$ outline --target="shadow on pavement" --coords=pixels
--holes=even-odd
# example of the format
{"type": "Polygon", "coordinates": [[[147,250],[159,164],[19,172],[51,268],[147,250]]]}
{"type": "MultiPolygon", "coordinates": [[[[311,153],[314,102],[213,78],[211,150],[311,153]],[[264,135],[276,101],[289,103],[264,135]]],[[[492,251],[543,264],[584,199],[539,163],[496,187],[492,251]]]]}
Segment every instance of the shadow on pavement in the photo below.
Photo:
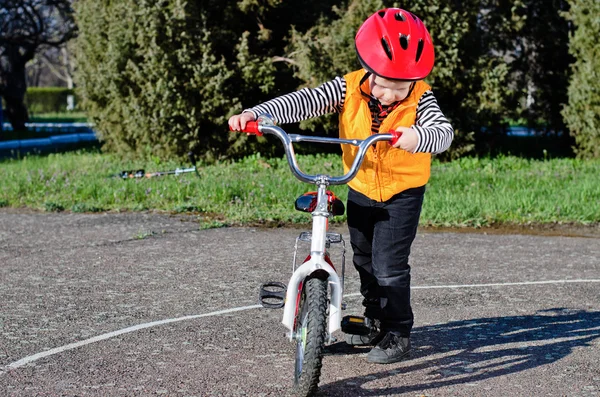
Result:
{"type": "Polygon", "coordinates": [[[600,337],[600,312],[591,312],[558,308],[538,312],[532,315],[485,318],[460,321],[421,327],[413,329],[414,346],[412,358],[399,365],[393,365],[393,369],[322,385],[319,389],[319,395],[354,396],[380,396],[423,391],[448,386],[476,382],[495,377],[511,374],[552,363],[570,354],[574,348],[588,346],[596,339],[600,337]],[[409,373],[415,371],[427,371],[428,382],[387,388],[369,389],[367,383],[396,376],[400,373],[409,373]]]}

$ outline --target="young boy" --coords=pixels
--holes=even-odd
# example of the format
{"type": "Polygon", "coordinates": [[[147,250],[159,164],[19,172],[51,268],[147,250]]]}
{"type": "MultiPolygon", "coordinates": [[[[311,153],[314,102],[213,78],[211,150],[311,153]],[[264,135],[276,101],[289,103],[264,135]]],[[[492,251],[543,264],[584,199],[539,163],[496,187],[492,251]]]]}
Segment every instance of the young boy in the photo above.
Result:
{"type": "MultiPolygon", "coordinates": [[[[255,120],[260,114],[269,113],[280,124],[291,123],[332,112],[339,113],[340,123],[340,139],[365,139],[371,134],[395,130],[403,133],[393,147],[386,142],[379,142],[368,151],[357,175],[349,184],[347,215],[354,264],[360,277],[365,315],[374,325],[370,336],[347,335],[347,342],[353,345],[374,345],[367,357],[369,362],[386,364],[399,361],[408,356],[411,349],[410,334],[413,324],[413,314],[410,303],[410,268],[408,261],[411,246],[416,234],[426,185],[430,175],[431,153],[441,153],[448,148],[453,138],[453,129],[441,111],[429,85],[422,81],[432,70],[434,62],[434,51],[430,36],[422,21],[413,14],[397,7],[378,11],[367,19],[359,29],[355,38],[356,51],[363,68],[332,80],[314,89],[305,89],[273,99],[229,118],[229,125],[232,130],[243,130],[247,122],[255,120]]],[[[357,149],[350,145],[342,145],[344,171],[348,172],[357,149]]]]}

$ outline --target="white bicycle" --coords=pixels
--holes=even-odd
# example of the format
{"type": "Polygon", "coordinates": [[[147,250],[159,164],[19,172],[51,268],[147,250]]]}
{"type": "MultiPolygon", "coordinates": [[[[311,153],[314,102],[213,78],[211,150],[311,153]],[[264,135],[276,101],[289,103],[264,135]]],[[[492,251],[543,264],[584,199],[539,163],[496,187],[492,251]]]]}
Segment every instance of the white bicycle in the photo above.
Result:
{"type": "Polygon", "coordinates": [[[294,390],[295,394],[301,396],[312,396],[317,390],[320,376],[325,345],[336,341],[332,334],[338,330],[353,334],[366,334],[371,330],[363,317],[347,316],[342,321],[341,310],[346,308],[342,302],[345,266],[345,243],[341,234],[328,232],[328,222],[331,217],[344,214],[345,206],[331,191],[327,190],[328,186],[346,184],[356,176],[368,147],[379,141],[388,141],[393,144],[400,136],[399,132],[372,135],[364,140],[356,140],[288,134],[274,123],[270,116],[260,116],[256,121],[247,123],[244,133],[259,135],[275,135],[283,143],[288,163],[293,174],[300,180],[317,186],[317,191],[302,195],[295,201],[295,208],[300,211],[312,213],[312,232],[302,232],[296,240],[291,277],[287,286],[279,282],[269,282],[262,285],[260,291],[260,303],[267,308],[283,308],[283,324],[288,330],[287,337],[296,344],[294,390]],[[298,142],[308,142],[346,144],[358,147],[358,151],[351,167],[345,175],[337,177],[322,174],[316,175],[305,174],[299,169],[293,145],[298,142]],[[341,244],[342,248],[341,270],[339,275],[330,257],[328,250],[332,244],[341,244]],[[310,242],[310,254],[300,266],[296,268],[296,258],[299,241],[310,242]]]}

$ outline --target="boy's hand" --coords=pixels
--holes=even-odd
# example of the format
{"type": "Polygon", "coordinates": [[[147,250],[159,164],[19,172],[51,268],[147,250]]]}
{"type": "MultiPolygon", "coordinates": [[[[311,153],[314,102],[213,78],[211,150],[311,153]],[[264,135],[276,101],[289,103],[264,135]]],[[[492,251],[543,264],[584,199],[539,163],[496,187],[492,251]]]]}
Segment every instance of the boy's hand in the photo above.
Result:
{"type": "Polygon", "coordinates": [[[257,120],[252,112],[244,112],[240,114],[235,115],[230,118],[228,122],[229,126],[232,131],[243,131],[246,127],[247,122],[257,120]]]}
{"type": "Polygon", "coordinates": [[[405,127],[397,127],[396,131],[403,133],[394,145],[394,147],[402,149],[409,152],[414,153],[418,144],[418,137],[416,131],[411,128],[405,127]]]}

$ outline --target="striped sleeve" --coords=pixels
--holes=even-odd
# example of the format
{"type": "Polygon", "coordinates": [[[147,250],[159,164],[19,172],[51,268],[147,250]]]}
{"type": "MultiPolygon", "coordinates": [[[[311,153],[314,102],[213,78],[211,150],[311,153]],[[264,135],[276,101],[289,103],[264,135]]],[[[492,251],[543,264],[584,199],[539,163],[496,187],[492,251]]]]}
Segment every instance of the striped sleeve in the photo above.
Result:
{"type": "Polygon", "coordinates": [[[251,112],[257,117],[263,114],[268,114],[272,116],[278,124],[282,124],[295,123],[300,121],[330,113],[340,113],[343,106],[346,92],[346,82],[344,78],[340,77],[336,77],[335,79],[325,83],[316,88],[305,88],[298,91],[275,98],[252,108],[243,110],[251,112]]]}
{"type": "Polygon", "coordinates": [[[417,132],[419,141],[415,152],[424,152],[436,154],[443,152],[449,148],[454,136],[454,132],[453,128],[442,112],[432,91],[428,90],[422,95],[417,106],[417,110],[416,125],[411,127],[417,132]]]}

